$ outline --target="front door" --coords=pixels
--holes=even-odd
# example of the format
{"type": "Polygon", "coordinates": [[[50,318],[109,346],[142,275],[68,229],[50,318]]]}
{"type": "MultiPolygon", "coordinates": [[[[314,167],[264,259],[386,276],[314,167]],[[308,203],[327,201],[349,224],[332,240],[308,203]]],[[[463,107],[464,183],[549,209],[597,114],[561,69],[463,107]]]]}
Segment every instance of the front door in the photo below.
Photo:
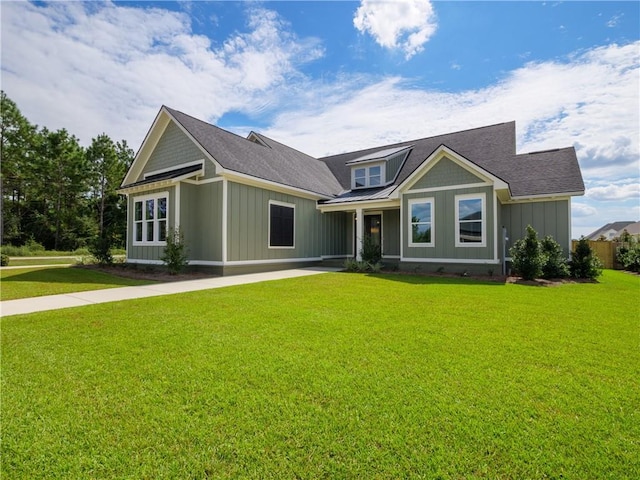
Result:
{"type": "Polygon", "coordinates": [[[381,230],[382,218],[381,214],[373,214],[371,215],[364,215],[364,233],[365,237],[370,237],[374,245],[381,247],[382,234],[381,230]]]}

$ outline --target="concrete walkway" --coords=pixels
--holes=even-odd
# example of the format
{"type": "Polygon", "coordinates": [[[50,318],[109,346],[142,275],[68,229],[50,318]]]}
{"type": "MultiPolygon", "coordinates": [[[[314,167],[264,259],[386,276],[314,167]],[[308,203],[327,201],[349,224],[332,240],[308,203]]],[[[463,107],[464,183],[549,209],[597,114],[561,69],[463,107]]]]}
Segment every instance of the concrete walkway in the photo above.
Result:
{"type": "Polygon", "coordinates": [[[203,290],[282,279],[300,277],[330,272],[336,272],[342,269],[335,268],[310,267],[306,268],[251,274],[233,276],[209,278],[139,286],[132,286],[81,292],[4,301],[0,303],[0,313],[2,317],[13,315],[22,314],[102,303],[203,290]]]}

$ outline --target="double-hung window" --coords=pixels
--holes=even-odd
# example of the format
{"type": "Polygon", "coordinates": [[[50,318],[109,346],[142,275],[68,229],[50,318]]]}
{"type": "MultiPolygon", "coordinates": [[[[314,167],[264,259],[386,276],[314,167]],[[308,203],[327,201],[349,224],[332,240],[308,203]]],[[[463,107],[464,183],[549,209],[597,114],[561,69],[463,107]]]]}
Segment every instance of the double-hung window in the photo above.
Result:
{"type": "Polygon", "coordinates": [[[168,215],[168,192],[163,192],[134,198],[134,244],[162,245],[166,244],[168,215]]]}
{"type": "Polygon", "coordinates": [[[434,202],[432,197],[427,199],[412,199],[408,201],[408,208],[410,217],[409,228],[409,247],[434,247],[434,202]]]}
{"type": "Polygon", "coordinates": [[[469,194],[467,195],[458,195],[455,197],[456,215],[456,233],[455,243],[457,247],[482,247],[486,246],[486,194],[469,194]]]}
{"type": "Polygon", "coordinates": [[[295,248],[295,205],[271,200],[269,203],[269,248],[295,248]]]}
{"type": "Polygon", "coordinates": [[[383,184],[384,169],[382,165],[376,165],[372,166],[363,166],[352,169],[353,175],[352,187],[355,189],[360,188],[377,187],[383,184]]]}

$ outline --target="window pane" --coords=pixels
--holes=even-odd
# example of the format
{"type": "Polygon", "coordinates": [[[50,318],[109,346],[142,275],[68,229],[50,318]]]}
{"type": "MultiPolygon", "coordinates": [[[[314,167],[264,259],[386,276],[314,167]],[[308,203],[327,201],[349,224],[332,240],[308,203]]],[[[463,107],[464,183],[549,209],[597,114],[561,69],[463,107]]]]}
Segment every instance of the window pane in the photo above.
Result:
{"type": "Polygon", "coordinates": [[[377,176],[371,176],[369,180],[370,187],[371,186],[375,186],[380,185],[381,181],[380,182],[380,177],[379,175],[377,176]]]}
{"type": "Polygon", "coordinates": [[[146,237],[146,241],[152,242],[154,239],[154,222],[151,221],[146,223],[147,232],[146,237]]]}
{"type": "Polygon", "coordinates": [[[429,224],[413,224],[412,227],[412,243],[431,243],[431,228],[429,224]]]}
{"type": "Polygon", "coordinates": [[[460,222],[460,237],[459,241],[463,243],[480,243],[482,240],[482,221],[474,221],[472,222],[460,222]]]}
{"type": "Polygon", "coordinates": [[[459,200],[459,221],[470,220],[482,220],[482,199],[478,198],[470,199],[459,200]]]}
{"type": "Polygon", "coordinates": [[[376,186],[381,184],[381,167],[379,166],[369,167],[369,185],[372,186],[376,186]]]}
{"type": "Polygon", "coordinates": [[[167,223],[165,219],[164,221],[160,221],[158,222],[159,230],[159,241],[166,241],[166,236],[167,230],[166,225],[167,223]]]}
{"type": "Polygon", "coordinates": [[[158,219],[163,219],[167,218],[167,199],[168,198],[164,197],[162,198],[158,198],[158,202],[157,209],[158,209],[157,216],[158,219]]]}
{"type": "Polygon", "coordinates": [[[135,218],[134,216],[135,221],[139,221],[142,220],[142,215],[143,209],[141,200],[137,202],[135,202],[135,209],[134,207],[135,214],[135,218]]]}
{"type": "Polygon", "coordinates": [[[143,240],[143,236],[142,227],[143,226],[142,222],[137,222],[139,223],[135,223],[135,241],[140,242],[143,240]]]}
{"type": "Polygon", "coordinates": [[[366,170],[363,168],[359,168],[354,170],[354,173],[355,187],[362,187],[366,186],[366,170]]]}
{"type": "Polygon", "coordinates": [[[278,205],[270,205],[270,246],[279,246],[290,247],[294,246],[294,208],[278,205]]]}
{"type": "Polygon", "coordinates": [[[411,205],[411,214],[412,222],[431,222],[431,203],[416,203],[411,205]]]}
{"type": "Polygon", "coordinates": [[[146,219],[149,220],[154,219],[154,199],[151,199],[146,201],[146,219]]]}

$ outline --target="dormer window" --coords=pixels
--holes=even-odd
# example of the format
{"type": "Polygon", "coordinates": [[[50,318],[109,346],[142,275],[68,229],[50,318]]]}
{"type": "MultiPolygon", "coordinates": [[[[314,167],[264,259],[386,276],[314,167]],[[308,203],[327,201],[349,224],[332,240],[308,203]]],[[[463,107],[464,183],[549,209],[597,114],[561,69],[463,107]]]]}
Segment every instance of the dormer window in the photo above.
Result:
{"type": "Polygon", "coordinates": [[[353,169],[353,189],[375,187],[382,185],[383,181],[383,165],[375,165],[373,166],[364,166],[353,169]]]}

